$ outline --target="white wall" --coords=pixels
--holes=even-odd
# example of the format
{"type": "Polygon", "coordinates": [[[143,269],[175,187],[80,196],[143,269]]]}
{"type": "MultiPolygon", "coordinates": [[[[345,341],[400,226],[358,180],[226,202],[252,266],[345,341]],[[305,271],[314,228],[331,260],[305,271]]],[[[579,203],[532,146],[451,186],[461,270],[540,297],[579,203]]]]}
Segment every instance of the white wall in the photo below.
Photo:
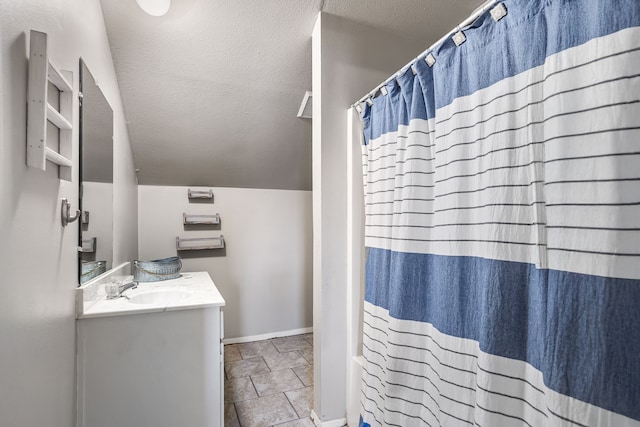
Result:
{"type": "Polygon", "coordinates": [[[347,148],[347,110],[350,105],[417,55],[426,47],[426,43],[397,36],[335,16],[321,13],[313,31],[313,194],[313,218],[314,240],[313,248],[314,340],[314,412],[321,422],[332,426],[346,417],[347,338],[346,334],[347,310],[347,242],[347,148]]]}
{"type": "Polygon", "coordinates": [[[214,203],[190,203],[187,196],[188,187],[139,186],[139,237],[140,259],[149,260],[176,255],[175,240],[177,236],[186,238],[224,235],[226,246],[224,250],[181,252],[183,271],[208,271],[225,300],[225,338],[248,337],[312,327],[311,218],[311,191],[301,191],[201,187],[214,190],[214,203]],[[187,231],[182,223],[182,212],[193,214],[221,214],[220,227],[190,226],[187,231]]]}
{"type": "MultiPolygon", "coordinates": [[[[114,234],[114,262],[118,263],[134,257],[137,252],[137,200],[133,162],[118,88],[99,2],[95,0],[0,0],[0,199],[0,291],[0,424],[4,427],[42,426],[67,427],[75,425],[75,320],[74,297],[77,280],[77,252],[78,228],[76,222],[63,229],[60,223],[60,198],[67,197],[77,208],[78,188],[78,169],[74,167],[73,182],[59,181],[54,166],[45,172],[26,167],[26,106],[28,39],[29,29],[48,32],[50,56],[60,69],[73,71],[74,87],[78,84],[79,57],[85,59],[114,110],[114,157],[116,161],[114,180],[115,229],[114,234]]],[[[73,131],[73,164],[78,166],[78,132],[73,131]]],[[[78,104],[74,101],[74,124],[78,119],[78,104]]]]}

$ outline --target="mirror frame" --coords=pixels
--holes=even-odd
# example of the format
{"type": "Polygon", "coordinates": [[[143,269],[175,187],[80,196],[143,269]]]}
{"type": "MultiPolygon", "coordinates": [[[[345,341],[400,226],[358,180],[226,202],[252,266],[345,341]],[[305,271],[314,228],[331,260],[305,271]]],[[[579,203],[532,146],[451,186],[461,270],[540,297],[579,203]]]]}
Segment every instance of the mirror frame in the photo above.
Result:
{"type": "MultiPolygon", "coordinates": [[[[78,223],[78,286],[82,286],[86,282],[113,268],[113,175],[114,171],[113,142],[114,128],[113,109],[99,86],[85,61],[80,57],[79,64],[79,90],[78,94],[79,102],[79,150],[79,195],[78,206],[82,213],[81,217],[78,223]],[[92,264],[98,274],[89,275],[83,280],[83,267],[86,263],[88,257],[80,250],[83,246],[83,239],[88,237],[88,231],[91,220],[96,218],[96,210],[88,215],[89,223],[83,222],[87,207],[87,186],[89,182],[96,184],[110,184],[111,188],[109,225],[102,228],[104,235],[108,227],[109,239],[97,239],[94,258],[87,262],[97,262],[106,261],[104,266],[96,264],[92,264]],[[87,113],[87,91],[99,93],[100,96],[95,97],[95,104],[99,106],[98,111],[110,111],[111,117],[104,122],[110,123],[110,130],[106,125],[96,139],[98,141],[109,141],[111,149],[101,150],[88,150],[87,126],[91,124],[90,117],[87,113]],[[106,157],[110,159],[111,169],[105,168],[98,172],[96,182],[87,180],[87,166],[98,164],[103,160],[94,159],[87,162],[87,152],[96,152],[100,155],[102,151],[106,152],[106,157]],[[101,242],[109,241],[110,250],[108,254],[101,242]],[[105,251],[105,255],[98,255],[99,246],[105,251]]],[[[98,212],[106,211],[104,208],[98,212]]],[[[93,123],[98,123],[95,119],[93,123]]]]}

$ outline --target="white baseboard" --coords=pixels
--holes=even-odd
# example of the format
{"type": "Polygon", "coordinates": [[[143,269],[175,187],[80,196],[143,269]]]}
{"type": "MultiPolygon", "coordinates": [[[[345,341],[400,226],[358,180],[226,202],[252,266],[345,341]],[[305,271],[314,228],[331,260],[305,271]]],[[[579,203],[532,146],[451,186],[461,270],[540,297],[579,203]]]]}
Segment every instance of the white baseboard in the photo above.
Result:
{"type": "Polygon", "coordinates": [[[285,331],[264,334],[244,337],[231,338],[227,338],[223,340],[223,344],[233,344],[242,343],[265,340],[279,337],[283,337],[304,334],[313,332],[313,327],[308,327],[306,328],[302,328],[285,331]]]}
{"type": "Polygon", "coordinates": [[[322,422],[313,409],[311,411],[311,415],[310,415],[312,420],[317,427],[342,427],[347,425],[347,422],[345,418],[332,420],[322,422]]]}

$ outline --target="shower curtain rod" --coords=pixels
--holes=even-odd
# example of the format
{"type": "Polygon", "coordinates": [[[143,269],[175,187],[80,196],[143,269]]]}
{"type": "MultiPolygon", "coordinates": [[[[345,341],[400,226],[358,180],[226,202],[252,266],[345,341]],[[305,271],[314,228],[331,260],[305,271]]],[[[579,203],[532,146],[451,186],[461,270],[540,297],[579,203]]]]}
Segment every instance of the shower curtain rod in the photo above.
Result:
{"type": "Polygon", "coordinates": [[[456,31],[471,24],[481,15],[493,5],[499,1],[497,0],[489,0],[480,7],[470,16],[451,30],[444,36],[434,43],[419,55],[413,59],[390,77],[380,84],[357,101],[350,106],[355,107],[369,98],[373,97],[378,90],[410,68],[418,59],[434,49],[437,46],[443,42],[456,31]]]}

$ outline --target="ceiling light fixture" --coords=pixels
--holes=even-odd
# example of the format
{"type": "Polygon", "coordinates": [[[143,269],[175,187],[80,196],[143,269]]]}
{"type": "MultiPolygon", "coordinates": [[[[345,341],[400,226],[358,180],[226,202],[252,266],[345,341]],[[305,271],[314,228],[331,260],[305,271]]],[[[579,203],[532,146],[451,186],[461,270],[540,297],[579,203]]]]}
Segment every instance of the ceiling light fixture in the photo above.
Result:
{"type": "Polygon", "coordinates": [[[136,0],[137,4],[143,11],[152,16],[161,16],[165,15],[168,11],[170,7],[171,0],[136,0]]]}

